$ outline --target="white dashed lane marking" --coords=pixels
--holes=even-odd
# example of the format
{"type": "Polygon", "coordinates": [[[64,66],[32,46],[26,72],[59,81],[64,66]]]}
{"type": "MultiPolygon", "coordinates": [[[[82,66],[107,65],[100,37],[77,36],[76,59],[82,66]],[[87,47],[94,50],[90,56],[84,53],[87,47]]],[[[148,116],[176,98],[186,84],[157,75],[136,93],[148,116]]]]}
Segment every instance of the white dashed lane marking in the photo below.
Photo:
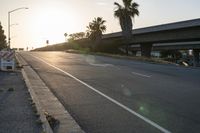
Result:
{"type": "Polygon", "coordinates": [[[151,78],[152,76],[151,75],[147,75],[135,72],[132,72],[132,74],[137,75],[142,77],[151,78]]]}

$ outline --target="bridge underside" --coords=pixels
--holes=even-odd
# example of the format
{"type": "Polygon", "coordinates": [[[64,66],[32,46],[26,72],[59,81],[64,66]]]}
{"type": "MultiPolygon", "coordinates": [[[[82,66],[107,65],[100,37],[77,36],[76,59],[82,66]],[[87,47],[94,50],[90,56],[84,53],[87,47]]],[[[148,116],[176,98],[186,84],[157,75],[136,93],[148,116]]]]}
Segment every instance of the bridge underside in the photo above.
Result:
{"type": "MultiPolygon", "coordinates": [[[[141,55],[146,57],[150,57],[152,48],[157,49],[182,49],[180,50],[187,49],[192,49],[195,51],[196,51],[194,55],[196,57],[194,58],[198,65],[199,59],[199,57],[197,57],[200,47],[200,26],[196,26],[198,27],[189,27],[177,29],[163,30],[152,32],[140,32],[136,30],[135,32],[133,31],[132,39],[130,44],[128,45],[138,45],[139,43],[140,47],[141,55]],[[176,45],[157,46],[153,47],[154,44],[162,44],[165,43],[173,43],[176,45]],[[199,44],[190,44],[189,42],[199,42],[199,44]],[[188,44],[181,45],[181,43],[186,43],[188,42],[188,44]],[[180,43],[180,45],[175,44],[177,43],[180,43]]],[[[122,44],[126,44],[126,42],[123,38],[122,36],[116,36],[114,37],[104,38],[103,41],[110,42],[112,43],[113,41],[117,42],[121,42],[122,44]]]]}
{"type": "Polygon", "coordinates": [[[142,56],[151,56],[151,50],[157,51],[168,50],[193,50],[193,57],[194,63],[193,61],[194,66],[200,66],[200,41],[196,42],[185,42],[179,43],[181,42],[177,43],[162,43],[150,45],[151,44],[136,45],[132,45],[130,48],[131,51],[133,51],[133,53],[136,53],[136,51],[141,51],[142,56]],[[148,46],[145,46],[146,45],[148,46]]]}

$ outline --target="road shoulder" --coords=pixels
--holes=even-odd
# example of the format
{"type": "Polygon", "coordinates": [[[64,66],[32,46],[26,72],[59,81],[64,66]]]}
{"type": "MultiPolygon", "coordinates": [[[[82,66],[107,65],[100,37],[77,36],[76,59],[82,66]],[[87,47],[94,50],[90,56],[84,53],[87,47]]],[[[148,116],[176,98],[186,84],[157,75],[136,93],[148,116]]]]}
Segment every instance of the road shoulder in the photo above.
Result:
{"type": "Polygon", "coordinates": [[[33,100],[36,105],[38,112],[40,115],[41,120],[43,124],[43,128],[46,133],[53,133],[51,132],[60,133],[85,133],[71,116],[65,109],[64,107],[54,95],[41,79],[37,74],[26,62],[19,54],[18,52],[17,54],[17,58],[19,62],[23,68],[22,70],[25,81],[33,100]],[[56,121],[57,122],[53,124],[53,128],[52,125],[52,124],[49,120],[47,116],[47,114],[54,118],[56,121]],[[53,130],[50,129],[54,128],[53,129],[53,130]]]}

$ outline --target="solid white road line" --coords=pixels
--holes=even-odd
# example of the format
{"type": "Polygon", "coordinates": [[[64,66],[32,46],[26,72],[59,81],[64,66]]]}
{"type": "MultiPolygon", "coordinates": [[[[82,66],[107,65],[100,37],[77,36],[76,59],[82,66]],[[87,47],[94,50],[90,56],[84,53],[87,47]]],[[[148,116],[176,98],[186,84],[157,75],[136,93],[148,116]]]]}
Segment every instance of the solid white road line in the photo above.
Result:
{"type": "Polygon", "coordinates": [[[148,78],[152,77],[150,75],[146,75],[135,72],[132,72],[132,74],[144,77],[148,78]]]}
{"type": "Polygon", "coordinates": [[[155,123],[155,122],[152,121],[147,118],[146,118],[138,113],[129,108],[122,104],[110,97],[103,93],[91,86],[77,78],[69,73],[51,64],[47,62],[43,59],[33,55],[30,55],[33,57],[39,60],[52,67],[58,70],[63,73],[79,82],[87,87],[92,90],[99,94],[110,101],[117,105],[125,110],[141,119],[146,122],[150,124],[151,125],[164,133],[171,133],[171,132],[155,123]]]}

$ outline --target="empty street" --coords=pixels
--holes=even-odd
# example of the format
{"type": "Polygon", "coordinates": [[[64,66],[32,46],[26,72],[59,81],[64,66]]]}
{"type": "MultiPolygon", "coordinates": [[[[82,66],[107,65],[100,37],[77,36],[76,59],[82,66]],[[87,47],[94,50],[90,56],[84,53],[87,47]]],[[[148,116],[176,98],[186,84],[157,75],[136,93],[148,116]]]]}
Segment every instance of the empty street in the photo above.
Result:
{"type": "Polygon", "coordinates": [[[130,60],[113,58],[109,57],[91,55],[64,53],[66,52],[20,52],[21,57],[31,66],[59,100],[80,126],[86,133],[158,133],[162,132],[167,133],[173,132],[180,133],[199,133],[200,129],[200,69],[196,68],[188,68],[171,65],[154,64],[130,60]]]}

